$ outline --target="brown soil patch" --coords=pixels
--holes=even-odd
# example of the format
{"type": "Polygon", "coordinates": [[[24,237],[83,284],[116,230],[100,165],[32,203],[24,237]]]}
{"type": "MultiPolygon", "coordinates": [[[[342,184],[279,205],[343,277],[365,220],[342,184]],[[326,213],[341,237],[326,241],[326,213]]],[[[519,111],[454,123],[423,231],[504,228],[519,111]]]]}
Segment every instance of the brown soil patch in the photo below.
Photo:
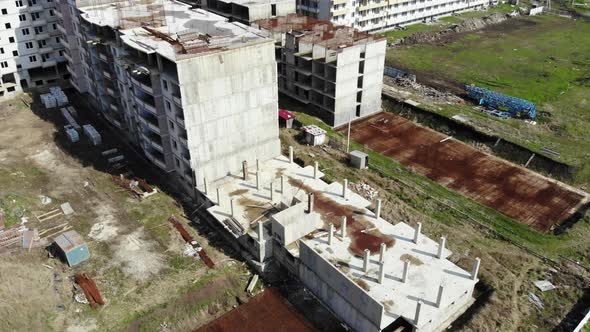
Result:
{"type": "Polygon", "coordinates": [[[302,315],[298,312],[281,296],[277,290],[269,288],[246,303],[229,312],[218,319],[196,330],[196,332],[245,331],[243,332],[254,331],[315,331],[302,315]]]}
{"type": "Polygon", "coordinates": [[[398,160],[401,164],[411,167],[420,173],[487,206],[495,209],[510,217],[541,231],[546,231],[570,217],[584,200],[585,196],[535,173],[484,153],[459,141],[452,139],[442,142],[447,136],[429,129],[419,126],[408,120],[390,113],[381,113],[372,117],[354,123],[351,130],[352,138],[373,150],[398,160]]]}
{"type": "Polygon", "coordinates": [[[401,261],[408,261],[412,264],[410,265],[418,266],[423,264],[423,262],[419,259],[409,254],[403,254],[400,258],[401,261]]]}
{"type": "Polygon", "coordinates": [[[230,197],[242,195],[248,192],[250,190],[246,189],[238,189],[229,193],[229,195],[230,197]]]}
{"type": "Polygon", "coordinates": [[[370,287],[364,280],[360,279],[355,279],[355,282],[362,288],[366,291],[370,291],[370,287]]]}

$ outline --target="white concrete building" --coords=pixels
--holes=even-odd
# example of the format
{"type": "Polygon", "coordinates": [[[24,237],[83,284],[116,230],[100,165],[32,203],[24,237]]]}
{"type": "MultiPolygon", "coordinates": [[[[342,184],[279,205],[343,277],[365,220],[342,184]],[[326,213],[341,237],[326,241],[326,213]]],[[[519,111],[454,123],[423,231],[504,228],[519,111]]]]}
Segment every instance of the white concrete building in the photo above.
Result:
{"type": "Polygon", "coordinates": [[[171,176],[185,192],[195,194],[195,185],[203,183],[205,178],[212,180],[225,176],[229,170],[240,166],[244,159],[253,163],[256,159],[266,160],[279,153],[278,126],[277,120],[278,106],[277,79],[273,40],[261,37],[259,31],[239,23],[229,23],[221,16],[174,1],[165,0],[159,2],[93,6],[71,8],[77,17],[73,26],[76,36],[70,39],[68,54],[72,59],[68,67],[79,82],[71,81],[82,92],[87,91],[101,113],[113,126],[127,135],[129,139],[140,147],[148,159],[171,176]]]}
{"type": "Polygon", "coordinates": [[[306,105],[327,123],[335,127],[340,126],[349,122],[381,111],[381,95],[386,48],[386,40],[357,30],[349,27],[336,25],[326,21],[319,21],[310,17],[295,14],[281,17],[256,21],[253,25],[270,34],[278,43],[277,57],[280,92],[306,105]]]}
{"type": "Polygon", "coordinates": [[[69,75],[65,67],[64,50],[59,38],[62,32],[58,29],[56,3],[52,0],[0,0],[0,97],[7,97],[26,89],[44,87],[48,85],[60,83],[68,79],[69,75]]]}
{"type": "Polygon", "coordinates": [[[478,280],[479,259],[475,259],[472,271],[465,271],[447,259],[452,254],[446,247],[446,238],[435,241],[422,235],[420,223],[413,227],[403,222],[393,224],[381,217],[381,202],[369,202],[346,187],[348,182],[328,184],[321,179],[323,174],[316,165],[302,168],[292,161],[293,157],[280,156],[240,170],[236,169],[230,175],[199,188],[213,205],[207,209],[212,223],[257,269],[265,270],[272,260],[283,265],[343,321],[355,331],[393,331],[403,326],[409,331],[442,331],[473,303],[473,289],[478,280]]]}
{"type": "Polygon", "coordinates": [[[202,0],[199,4],[199,0],[197,0],[197,4],[201,6],[205,9],[226,17],[231,21],[236,21],[248,25],[257,20],[264,19],[291,14],[296,12],[296,0],[229,0],[225,1],[221,0],[202,0]]]}
{"type": "Polygon", "coordinates": [[[297,7],[299,13],[323,20],[329,20],[335,23],[352,27],[367,32],[372,32],[390,30],[396,27],[421,22],[425,22],[440,17],[447,16],[464,11],[483,9],[488,7],[492,2],[491,0],[298,0],[297,7]]]}

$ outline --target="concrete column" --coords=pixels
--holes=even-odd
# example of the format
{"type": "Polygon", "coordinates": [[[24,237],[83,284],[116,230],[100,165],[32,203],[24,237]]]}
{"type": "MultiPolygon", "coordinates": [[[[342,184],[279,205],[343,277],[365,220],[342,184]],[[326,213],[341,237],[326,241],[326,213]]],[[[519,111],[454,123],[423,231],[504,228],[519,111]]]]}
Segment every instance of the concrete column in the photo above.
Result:
{"type": "Polygon", "coordinates": [[[423,304],[423,301],[421,300],[420,299],[417,303],[415,315],[414,321],[414,325],[418,325],[419,318],[420,316],[421,308],[423,304]]]}
{"type": "Polygon", "coordinates": [[[477,257],[474,262],[473,268],[472,272],[471,277],[472,280],[476,280],[479,271],[480,265],[480,261],[481,261],[479,257],[477,257]]]}
{"type": "Polygon", "coordinates": [[[313,211],[314,205],[314,193],[309,193],[308,196],[308,208],[307,213],[311,213],[313,211]]]}
{"type": "Polygon", "coordinates": [[[230,199],[230,205],[231,217],[234,217],[234,199],[230,199]]]}
{"type": "Polygon", "coordinates": [[[421,231],[421,224],[422,223],[418,222],[415,227],[414,237],[413,242],[417,244],[418,243],[421,231]]]}
{"type": "Polygon", "coordinates": [[[294,151],[292,146],[289,146],[289,162],[292,163],[294,162],[294,151]]]}
{"type": "Polygon", "coordinates": [[[330,247],[333,243],[334,229],[334,225],[330,223],[329,228],[328,240],[328,244],[330,247]]]}
{"type": "Polygon", "coordinates": [[[380,248],[380,255],[379,262],[384,262],[384,257],[386,249],[386,245],[385,243],[381,243],[380,248]]]}
{"type": "Polygon", "coordinates": [[[445,287],[441,284],[439,287],[437,296],[436,305],[437,308],[441,308],[440,307],[442,303],[442,299],[444,288],[445,287]]]}
{"type": "Polygon", "coordinates": [[[443,259],[445,246],[446,240],[446,238],[445,237],[441,237],[440,239],[437,256],[439,259],[443,259]]]}
{"type": "Polygon", "coordinates": [[[385,265],[383,261],[381,263],[380,261],[379,274],[378,282],[381,284],[383,283],[385,276],[385,271],[384,267],[385,265]]]}
{"type": "Polygon", "coordinates": [[[243,178],[244,181],[247,181],[248,179],[248,167],[247,162],[245,159],[242,164],[243,178]]]}
{"type": "Polygon", "coordinates": [[[270,184],[270,197],[271,203],[274,199],[274,186],[272,181],[270,184]]]}
{"type": "Polygon", "coordinates": [[[364,255],[363,270],[364,272],[368,272],[369,263],[370,251],[367,249],[364,250],[364,255]]]}
{"type": "Polygon", "coordinates": [[[260,190],[260,184],[259,173],[257,170],[256,175],[256,189],[259,190],[260,190]]]}
{"type": "Polygon", "coordinates": [[[342,217],[341,228],[341,237],[343,240],[346,236],[347,218],[348,217],[344,216],[342,217]]]}
{"type": "Polygon", "coordinates": [[[256,159],[256,171],[259,172],[260,170],[260,160],[258,159],[256,159]]]}
{"type": "Polygon", "coordinates": [[[259,242],[263,242],[264,240],[264,231],[263,224],[264,223],[260,222],[258,224],[258,238],[259,242]]]}
{"type": "Polygon", "coordinates": [[[207,179],[208,178],[204,177],[204,193],[207,194],[208,194],[207,179]]]}
{"type": "Polygon", "coordinates": [[[319,165],[317,161],[315,161],[314,164],[314,173],[313,175],[314,179],[318,179],[319,173],[318,175],[319,171],[319,165]]]}
{"type": "Polygon", "coordinates": [[[221,207],[221,202],[220,195],[221,197],[220,192],[220,188],[216,188],[217,200],[217,205],[221,207]]]}
{"type": "Polygon", "coordinates": [[[347,197],[347,192],[348,180],[346,179],[345,178],[343,182],[342,193],[342,197],[346,199],[347,197]]]}
{"type": "Polygon", "coordinates": [[[381,208],[382,203],[381,199],[377,199],[376,206],[375,215],[376,219],[378,219],[380,218],[381,208]]]}
{"type": "Polygon", "coordinates": [[[281,175],[281,194],[285,194],[285,176],[283,175],[281,175]]]}
{"type": "Polygon", "coordinates": [[[409,272],[410,262],[409,260],[405,260],[404,263],[402,278],[402,282],[405,283],[407,282],[407,280],[409,272]]]}

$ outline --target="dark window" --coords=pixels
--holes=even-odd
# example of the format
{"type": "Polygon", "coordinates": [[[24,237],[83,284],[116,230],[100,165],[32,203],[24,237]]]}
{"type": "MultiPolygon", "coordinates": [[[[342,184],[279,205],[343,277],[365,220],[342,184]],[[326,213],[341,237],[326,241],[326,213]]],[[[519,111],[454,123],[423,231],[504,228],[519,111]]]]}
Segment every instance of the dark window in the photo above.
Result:
{"type": "Polygon", "coordinates": [[[8,65],[7,61],[4,61],[0,63],[0,67],[3,68],[7,68],[8,66],[8,65]]]}
{"type": "Polygon", "coordinates": [[[0,54],[4,54],[4,49],[2,48],[0,48],[0,54]]]}
{"type": "Polygon", "coordinates": [[[21,31],[23,35],[29,35],[30,33],[28,28],[23,28],[21,31]]]}
{"type": "Polygon", "coordinates": [[[7,14],[7,9],[2,9],[1,12],[4,16],[5,15],[7,14]]]}
{"type": "Polygon", "coordinates": [[[271,4],[271,14],[272,16],[276,16],[276,4],[271,4]]]}
{"type": "Polygon", "coordinates": [[[34,55],[30,56],[29,55],[29,60],[30,62],[34,62],[37,61],[36,56],[34,55]]]}
{"type": "Polygon", "coordinates": [[[9,23],[5,23],[6,30],[7,29],[11,29],[11,24],[9,23]]]}
{"type": "Polygon", "coordinates": [[[15,91],[15,87],[8,87],[7,90],[9,92],[11,92],[15,91]]]}
{"type": "Polygon", "coordinates": [[[23,5],[23,4],[22,0],[19,0],[15,1],[16,8],[17,7],[22,7],[23,5]]]}
{"type": "Polygon", "coordinates": [[[13,56],[18,56],[18,52],[19,51],[15,50],[11,53],[13,53],[13,56]]]}
{"type": "Polygon", "coordinates": [[[26,21],[26,15],[24,14],[20,14],[19,17],[19,21],[26,21]]]}

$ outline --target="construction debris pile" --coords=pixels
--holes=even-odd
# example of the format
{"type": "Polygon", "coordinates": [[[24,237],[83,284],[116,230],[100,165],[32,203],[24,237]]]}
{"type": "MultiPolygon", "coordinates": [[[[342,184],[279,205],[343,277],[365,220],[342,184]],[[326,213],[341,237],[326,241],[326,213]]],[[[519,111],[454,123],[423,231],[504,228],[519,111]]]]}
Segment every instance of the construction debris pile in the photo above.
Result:
{"type": "Polygon", "coordinates": [[[378,192],[378,191],[366,183],[364,182],[360,182],[358,183],[351,183],[350,186],[352,190],[353,190],[364,198],[370,201],[372,201],[377,198],[378,192]]]}
{"type": "Polygon", "coordinates": [[[450,34],[474,31],[485,28],[486,26],[500,23],[511,17],[510,15],[499,13],[494,13],[490,15],[480,18],[469,18],[458,24],[452,25],[448,28],[442,31],[426,32],[417,32],[409,36],[402,39],[398,44],[405,45],[412,45],[422,43],[434,43],[439,41],[450,34]]]}
{"type": "Polygon", "coordinates": [[[182,224],[172,215],[168,220],[178,231],[181,236],[182,236],[183,240],[195,250],[206,265],[210,268],[214,268],[215,264],[214,263],[201,246],[184,228],[182,224]]]}
{"type": "MultiPolygon", "coordinates": [[[[74,279],[76,284],[81,288],[89,304],[92,308],[96,308],[98,304],[99,305],[104,305],[105,303],[104,299],[103,299],[101,294],[96,285],[95,281],[85,273],[79,273],[81,274],[76,274],[74,279]]],[[[74,297],[77,299],[80,297],[74,297]]]]}
{"type": "Polygon", "coordinates": [[[113,181],[118,185],[123,188],[129,191],[131,195],[139,199],[144,199],[153,195],[157,193],[157,189],[152,187],[143,179],[135,178],[131,180],[127,179],[123,174],[118,175],[120,176],[112,175],[113,181]]]}
{"type": "Polygon", "coordinates": [[[402,88],[408,88],[413,90],[421,96],[433,99],[446,101],[447,102],[457,104],[464,104],[464,100],[453,93],[441,91],[436,89],[416,82],[408,78],[404,77],[398,77],[394,78],[385,76],[384,81],[387,85],[394,86],[402,88]]]}

